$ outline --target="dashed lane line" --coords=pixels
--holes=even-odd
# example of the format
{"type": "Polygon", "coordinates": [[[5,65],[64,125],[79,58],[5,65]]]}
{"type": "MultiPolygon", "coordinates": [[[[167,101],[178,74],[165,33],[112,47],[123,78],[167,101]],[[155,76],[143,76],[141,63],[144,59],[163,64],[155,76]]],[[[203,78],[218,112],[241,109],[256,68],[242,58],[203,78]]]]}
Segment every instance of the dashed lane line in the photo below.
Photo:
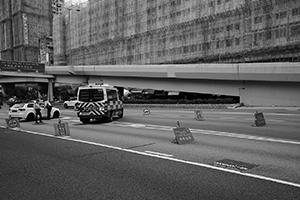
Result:
{"type": "Polygon", "coordinates": [[[158,155],[166,157],[173,157],[173,155],[163,153],[151,151],[145,151],[146,153],[155,154],[153,155],[158,155]]]}
{"type": "MultiPolygon", "coordinates": [[[[195,133],[207,135],[211,135],[236,138],[251,140],[254,140],[268,142],[272,142],[289,144],[300,145],[300,141],[296,141],[279,139],[265,137],[257,136],[242,134],[226,132],[216,131],[197,129],[190,129],[191,133],[195,133]]],[[[156,130],[169,131],[173,131],[174,127],[166,126],[160,126],[148,124],[144,124],[144,126],[139,125],[135,125],[127,122],[124,123],[120,122],[114,122],[109,124],[105,124],[105,125],[110,126],[115,126],[128,127],[139,128],[156,130]]]]}

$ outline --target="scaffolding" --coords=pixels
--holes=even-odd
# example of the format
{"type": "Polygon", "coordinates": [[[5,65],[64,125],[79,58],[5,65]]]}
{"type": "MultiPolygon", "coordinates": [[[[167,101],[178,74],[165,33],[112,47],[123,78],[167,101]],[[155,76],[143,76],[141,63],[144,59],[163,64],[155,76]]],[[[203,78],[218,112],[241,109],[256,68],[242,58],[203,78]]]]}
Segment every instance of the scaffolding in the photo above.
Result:
{"type": "Polygon", "coordinates": [[[110,0],[90,0],[79,4],[80,12],[72,12],[69,19],[67,10],[59,16],[60,20],[54,20],[54,29],[57,29],[54,40],[60,40],[59,44],[63,44],[65,39],[70,35],[70,39],[66,42],[65,47],[58,45],[60,49],[55,57],[72,54],[72,63],[80,65],[105,65],[128,64],[187,63],[214,62],[246,62],[269,61],[273,59],[278,59],[278,55],[283,58],[299,57],[300,25],[300,1],[294,0],[218,0],[214,1],[200,0],[110,0]],[[64,20],[65,26],[60,24],[64,20]],[[288,52],[286,55],[281,52],[288,52]]]}

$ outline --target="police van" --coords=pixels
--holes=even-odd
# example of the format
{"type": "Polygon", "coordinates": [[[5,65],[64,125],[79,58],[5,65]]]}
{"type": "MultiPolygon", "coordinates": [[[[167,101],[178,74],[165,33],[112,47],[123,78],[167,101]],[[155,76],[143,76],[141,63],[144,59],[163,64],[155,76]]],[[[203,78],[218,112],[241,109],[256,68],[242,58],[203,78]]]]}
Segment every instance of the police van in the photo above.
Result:
{"type": "Polygon", "coordinates": [[[78,88],[77,97],[77,102],[75,105],[75,110],[77,111],[77,115],[82,123],[89,123],[91,119],[97,120],[104,119],[109,122],[113,121],[114,117],[122,118],[124,113],[123,102],[120,100],[118,90],[112,86],[105,84],[100,85],[98,84],[90,84],[86,86],[82,86],[78,88]]]}

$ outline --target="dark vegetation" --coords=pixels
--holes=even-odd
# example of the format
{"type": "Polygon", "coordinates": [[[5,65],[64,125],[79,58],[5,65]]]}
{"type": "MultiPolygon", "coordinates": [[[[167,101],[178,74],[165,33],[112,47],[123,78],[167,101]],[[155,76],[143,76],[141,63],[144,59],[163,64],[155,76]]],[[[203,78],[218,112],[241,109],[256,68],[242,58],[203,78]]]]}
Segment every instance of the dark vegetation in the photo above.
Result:
{"type": "Polygon", "coordinates": [[[228,98],[222,98],[210,99],[212,98],[206,99],[128,99],[124,100],[124,104],[231,104],[238,103],[238,101],[234,98],[226,97],[228,98]]]}

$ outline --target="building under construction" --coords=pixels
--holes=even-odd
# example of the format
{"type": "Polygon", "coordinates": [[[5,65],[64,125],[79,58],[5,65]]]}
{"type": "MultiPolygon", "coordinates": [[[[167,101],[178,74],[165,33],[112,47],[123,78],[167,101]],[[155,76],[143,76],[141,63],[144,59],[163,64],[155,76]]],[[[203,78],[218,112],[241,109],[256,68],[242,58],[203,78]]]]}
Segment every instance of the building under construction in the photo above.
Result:
{"type": "Polygon", "coordinates": [[[72,64],[77,65],[104,65],[127,64],[151,64],[221,62],[233,63],[238,62],[254,62],[299,61],[300,29],[300,0],[294,0],[108,0],[90,0],[79,4],[66,7],[61,14],[54,16],[54,58],[56,65],[72,64]]]}
{"type": "Polygon", "coordinates": [[[40,39],[52,36],[52,0],[20,0],[16,1],[10,0],[0,0],[0,59],[5,60],[37,62],[41,60],[39,55],[40,49],[40,39]]]}

